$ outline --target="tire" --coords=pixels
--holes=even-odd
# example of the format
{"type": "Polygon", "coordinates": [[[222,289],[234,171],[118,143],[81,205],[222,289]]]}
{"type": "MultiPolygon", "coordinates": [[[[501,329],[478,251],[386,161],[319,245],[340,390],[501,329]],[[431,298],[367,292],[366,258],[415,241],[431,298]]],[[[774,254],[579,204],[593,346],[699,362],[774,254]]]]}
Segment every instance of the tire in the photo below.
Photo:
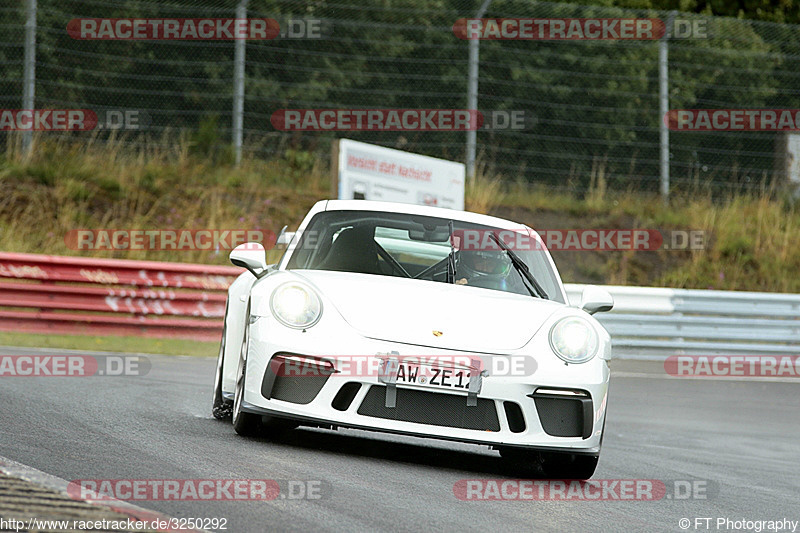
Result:
{"type": "MultiPolygon", "coordinates": [[[[219,420],[229,419],[232,415],[233,402],[229,400],[224,399],[222,393],[222,384],[224,360],[226,329],[224,325],[222,336],[215,377],[212,407],[212,413],[214,417],[219,420]]],[[[227,314],[227,305],[226,307],[226,316],[227,314]]]]}
{"type": "Polygon", "coordinates": [[[542,469],[546,477],[552,479],[572,479],[581,480],[590,479],[594,473],[599,460],[599,456],[585,455],[555,452],[541,452],[540,455],[542,469]]]}
{"type": "Polygon", "coordinates": [[[242,345],[240,352],[234,400],[232,408],[232,424],[235,430],[239,435],[246,436],[253,436],[258,434],[261,429],[261,417],[255,414],[242,411],[242,403],[244,399],[244,395],[247,361],[247,351],[249,342],[250,318],[250,308],[248,304],[247,312],[245,316],[246,321],[244,335],[242,345]]]}

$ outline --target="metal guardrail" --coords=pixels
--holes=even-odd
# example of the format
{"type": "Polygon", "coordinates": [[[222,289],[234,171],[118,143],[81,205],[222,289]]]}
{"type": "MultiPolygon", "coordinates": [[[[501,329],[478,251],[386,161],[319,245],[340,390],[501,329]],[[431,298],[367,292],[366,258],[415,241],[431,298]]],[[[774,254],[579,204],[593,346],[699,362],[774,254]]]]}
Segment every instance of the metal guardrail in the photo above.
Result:
{"type": "Polygon", "coordinates": [[[243,269],[236,267],[158,262],[70,257],[0,252],[0,330],[40,333],[97,335],[128,335],[150,337],[169,337],[219,341],[221,335],[227,287],[243,269]]]}
{"type": "MultiPolygon", "coordinates": [[[[800,294],[789,294],[612,286],[605,286],[615,299],[615,307],[611,312],[595,315],[612,336],[615,357],[631,359],[663,359],[669,355],[760,354],[800,355],[800,294]]],[[[571,304],[578,304],[584,285],[567,284],[566,288],[571,304]]]]}

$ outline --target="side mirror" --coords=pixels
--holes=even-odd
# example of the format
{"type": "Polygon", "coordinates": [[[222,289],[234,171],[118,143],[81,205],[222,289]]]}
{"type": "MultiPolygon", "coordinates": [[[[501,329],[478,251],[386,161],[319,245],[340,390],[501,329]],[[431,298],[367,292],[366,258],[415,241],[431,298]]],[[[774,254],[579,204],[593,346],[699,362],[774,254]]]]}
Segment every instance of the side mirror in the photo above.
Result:
{"type": "Polygon", "coordinates": [[[243,267],[250,271],[257,279],[267,268],[265,249],[262,244],[255,242],[249,242],[240,245],[233,249],[230,254],[230,260],[234,265],[243,267]]]}
{"type": "Polygon", "coordinates": [[[613,308],[614,304],[613,298],[608,291],[597,286],[590,285],[584,288],[581,297],[580,308],[590,314],[609,311],[613,308]]]}

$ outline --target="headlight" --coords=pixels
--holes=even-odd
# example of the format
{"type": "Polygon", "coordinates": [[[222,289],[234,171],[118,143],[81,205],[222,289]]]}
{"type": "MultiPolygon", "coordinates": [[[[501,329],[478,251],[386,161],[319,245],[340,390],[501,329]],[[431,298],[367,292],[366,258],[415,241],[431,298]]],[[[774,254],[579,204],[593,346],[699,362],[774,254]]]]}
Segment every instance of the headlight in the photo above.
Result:
{"type": "Polygon", "coordinates": [[[289,327],[303,329],[313,326],[320,319],[322,308],[321,301],[314,291],[305,285],[295,282],[290,282],[279,286],[274,291],[270,300],[270,306],[274,316],[282,323],[289,327]]]}
{"type": "Polygon", "coordinates": [[[557,356],[568,363],[582,363],[588,361],[596,354],[599,344],[599,338],[595,330],[590,323],[580,317],[568,317],[560,320],[553,326],[550,332],[550,344],[557,356]]]}

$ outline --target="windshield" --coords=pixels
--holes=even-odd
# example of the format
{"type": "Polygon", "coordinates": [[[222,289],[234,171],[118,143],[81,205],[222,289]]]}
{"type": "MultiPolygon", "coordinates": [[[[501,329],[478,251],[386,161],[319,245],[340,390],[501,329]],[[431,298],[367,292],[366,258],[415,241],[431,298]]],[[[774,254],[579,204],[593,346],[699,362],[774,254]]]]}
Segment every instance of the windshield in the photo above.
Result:
{"type": "MultiPolygon", "coordinates": [[[[505,251],[495,245],[486,247],[460,246],[470,236],[502,231],[497,228],[454,220],[451,234],[450,219],[395,213],[368,211],[331,211],[316,214],[307,226],[286,265],[286,269],[328,270],[410,278],[438,282],[447,282],[532,296],[529,283],[505,251]],[[448,271],[455,264],[455,274],[451,282],[448,271]]],[[[548,298],[564,303],[557,275],[550,266],[547,253],[540,249],[514,250],[513,254],[523,261],[548,298]]]]}

